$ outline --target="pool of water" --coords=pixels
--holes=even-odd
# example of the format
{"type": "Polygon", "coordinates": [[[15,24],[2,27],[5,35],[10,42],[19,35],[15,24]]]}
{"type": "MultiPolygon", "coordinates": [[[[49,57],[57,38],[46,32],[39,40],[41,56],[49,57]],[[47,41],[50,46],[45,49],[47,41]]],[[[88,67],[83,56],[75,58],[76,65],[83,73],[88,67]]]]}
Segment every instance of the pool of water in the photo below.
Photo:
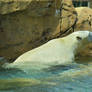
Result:
{"type": "Polygon", "coordinates": [[[81,60],[77,60],[77,63],[72,63],[68,65],[60,65],[47,68],[40,69],[29,69],[31,70],[27,72],[17,69],[0,69],[0,92],[91,92],[92,90],[92,62],[92,58],[88,59],[90,58],[83,59],[83,57],[81,60]],[[82,62],[85,61],[84,63],[82,62]]]}

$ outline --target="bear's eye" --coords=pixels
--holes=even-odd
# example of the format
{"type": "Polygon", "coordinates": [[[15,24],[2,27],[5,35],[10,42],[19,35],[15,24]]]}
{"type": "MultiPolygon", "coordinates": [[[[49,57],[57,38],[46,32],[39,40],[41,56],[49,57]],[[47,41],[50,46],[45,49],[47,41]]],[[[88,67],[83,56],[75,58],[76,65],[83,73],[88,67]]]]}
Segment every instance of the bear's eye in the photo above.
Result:
{"type": "Polygon", "coordinates": [[[78,36],[77,37],[76,36],[77,40],[82,40],[82,38],[78,36]]]}

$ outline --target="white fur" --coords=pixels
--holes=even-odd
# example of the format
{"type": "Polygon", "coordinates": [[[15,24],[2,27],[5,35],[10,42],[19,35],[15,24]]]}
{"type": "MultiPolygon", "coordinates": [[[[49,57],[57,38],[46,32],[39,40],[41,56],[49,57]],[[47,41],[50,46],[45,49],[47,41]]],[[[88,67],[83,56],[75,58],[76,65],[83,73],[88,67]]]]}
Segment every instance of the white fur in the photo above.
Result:
{"type": "Polygon", "coordinates": [[[61,38],[54,39],[39,47],[29,51],[25,53],[19,57],[11,64],[6,65],[6,67],[16,67],[26,69],[26,68],[30,68],[31,66],[31,65],[33,66],[34,64],[36,68],[37,65],[43,65],[47,66],[50,65],[54,65],[67,64],[73,61],[74,57],[74,55],[75,51],[78,46],[78,44],[82,41],[79,41],[75,38],[78,36],[82,38],[83,39],[88,37],[89,31],[77,31],[79,32],[75,32],[65,37],[61,38]]]}

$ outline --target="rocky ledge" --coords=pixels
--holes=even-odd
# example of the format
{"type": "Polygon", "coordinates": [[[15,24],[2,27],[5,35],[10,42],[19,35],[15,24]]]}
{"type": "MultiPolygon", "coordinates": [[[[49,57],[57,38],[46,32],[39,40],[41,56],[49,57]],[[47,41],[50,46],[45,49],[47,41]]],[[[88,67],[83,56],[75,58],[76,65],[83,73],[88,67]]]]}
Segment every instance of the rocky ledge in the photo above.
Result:
{"type": "Polygon", "coordinates": [[[0,56],[10,60],[13,59],[15,59],[20,55],[27,51],[39,46],[44,43],[54,38],[66,35],[73,31],[74,26],[76,22],[77,16],[77,14],[71,0],[0,0],[0,56]]]}

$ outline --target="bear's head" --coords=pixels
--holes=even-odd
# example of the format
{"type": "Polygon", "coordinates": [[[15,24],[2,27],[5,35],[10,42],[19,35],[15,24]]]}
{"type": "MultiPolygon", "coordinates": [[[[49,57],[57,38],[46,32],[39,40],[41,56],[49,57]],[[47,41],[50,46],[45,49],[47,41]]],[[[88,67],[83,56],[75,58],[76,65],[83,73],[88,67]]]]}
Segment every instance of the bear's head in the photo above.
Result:
{"type": "Polygon", "coordinates": [[[92,32],[88,31],[77,31],[75,32],[74,32],[68,36],[67,36],[70,41],[72,46],[70,47],[74,47],[71,49],[74,49],[74,54],[76,54],[81,50],[90,42],[92,42],[92,32]]]}

